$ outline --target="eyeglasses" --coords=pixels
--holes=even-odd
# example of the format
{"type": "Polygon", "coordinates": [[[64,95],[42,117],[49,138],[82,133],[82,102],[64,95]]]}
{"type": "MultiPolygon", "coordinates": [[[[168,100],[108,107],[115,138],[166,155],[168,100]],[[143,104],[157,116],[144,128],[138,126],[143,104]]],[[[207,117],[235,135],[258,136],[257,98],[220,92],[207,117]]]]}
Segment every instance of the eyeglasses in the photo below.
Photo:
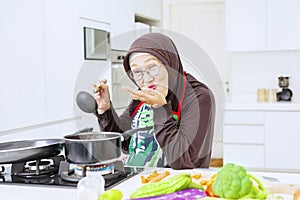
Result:
{"type": "Polygon", "coordinates": [[[129,76],[137,81],[139,81],[143,79],[145,73],[147,73],[151,76],[154,77],[159,75],[160,69],[163,64],[152,64],[154,65],[150,65],[146,67],[146,70],[141,70],[139,69],[133,70],[129,72],[129,76]]]}

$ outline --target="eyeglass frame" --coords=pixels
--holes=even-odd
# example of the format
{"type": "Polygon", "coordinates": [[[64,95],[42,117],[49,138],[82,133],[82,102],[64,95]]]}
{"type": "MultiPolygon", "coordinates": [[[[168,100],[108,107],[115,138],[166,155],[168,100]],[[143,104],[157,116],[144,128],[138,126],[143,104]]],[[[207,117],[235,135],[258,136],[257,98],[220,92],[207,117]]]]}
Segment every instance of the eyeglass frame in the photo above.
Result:
{"type": "Polygon", "coordinates": [[[151,71],[148,69],[143,70],[139,70],[139,72],[143,73],[141,74],[141,78],[137,79],[136,79],[134,74],[135,74],[131,69],[128,73],[129,77],[137,81],[141,81],[144,77],[145,73],[149,73],[147,74],[154,78],[155,77],[159,75],[160,70],[163,65],[164,67],[164,64],[162,63],[159,64],[151,64],[146,66],[146,68],[149,68],[158,67],[158,70],[155,75],[151,74],[151,71]]]}

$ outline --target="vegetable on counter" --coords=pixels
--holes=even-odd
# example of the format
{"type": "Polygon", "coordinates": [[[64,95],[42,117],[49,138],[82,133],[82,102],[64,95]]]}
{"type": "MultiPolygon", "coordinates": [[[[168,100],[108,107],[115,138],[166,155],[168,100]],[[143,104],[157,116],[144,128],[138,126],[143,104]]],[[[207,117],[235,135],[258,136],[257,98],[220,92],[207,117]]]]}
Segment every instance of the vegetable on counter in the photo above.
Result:
{"type": "Polygon", "coordinates": [[[201,190],[197,189],[185,189],[187,190],[183,190],[176,192],[173,193],[156,196],[141,198],[133,199],[136,200],[171,200],[169,199],[176,200],[185,200],[183,199],[190,200],[194,200],[203,198],[207,196],[205,192],[201,190]]]}
{"type": "Polygon", "coordinates": [[[138,188],[131,194],[130,198],[141,198],[155,196],[166,194],[168,194],[186,189],[191,188],[199,189],[203,189],[201,186],[193,182],[189,174],[183,173],[178,175],[177,175],[166,180],[161,181],[159,182],[149,183],[138,188]]]}
{"type": "Polygon", "coordinates": [[[200,183],[200,185],[204,186],[206,194],[211,197],[220,197],[214,193],[213,188],[212,188],[216,178],[216,174],[212,176],[210,180],[202,180],[200,183]]]}
{"type": "Polygon", "coordinates": [[[264,187],[260,181],[255,177],[251,175],[246,173],[246,169],[244,167],[230,163],[222,167],[222,168],[217,174],[215,183],[213,185],[213,189],[214,193],[222,198],[234,199],[245,198],[262,199],[266,199],[267,193],[264,187]],[[252,179],[258,184],[258,188],[253,184],[252,179]]]}
{"type": "Polygon", "coordinates": [[[190,175],[190,177],[197,180],[201,178],[202,175],[200,174],[192,174],[194,175],[190,175]]]}
{"type": "Polygon", "coordinates": [[[166,171],[159,173],[158,174],[156,170],[154,170],[154,172],[147,177],[141,176],[141,182],[143,183],[147,183],[158,182],[165,178],[166,177],[170,175],[170,172],[168,171],[166,171]]]}
{"type": "Polygon", "coordinates": [[[123,196],[122,192],[119,190],[115,189],[112,189],[108,190],[101,194],[98,198],[98,200],[121,200],[123,196]]]}

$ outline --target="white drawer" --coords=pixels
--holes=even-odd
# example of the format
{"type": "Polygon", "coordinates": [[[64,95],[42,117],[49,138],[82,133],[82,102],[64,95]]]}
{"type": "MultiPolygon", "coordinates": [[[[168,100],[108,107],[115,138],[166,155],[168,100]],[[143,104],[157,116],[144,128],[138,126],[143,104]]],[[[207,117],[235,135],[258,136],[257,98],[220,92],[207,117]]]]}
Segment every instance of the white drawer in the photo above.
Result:
{"type": "Polygon", "coordinates": [[[247,168],[263,168],[265,167],[264,162],[265,162],[264,149],[264,145],[246,145],[228,144],[224,144],[224,164],[229,163],[233,163],[241,165],[247,168]]]}
{"type": "Polygon", "coordinates": [[[223,142],[226,143],[234,143],[253,144],[264,144],[265,139],[264,130],[264,126],[262,125],[225,125],[223,131],[223,142]]]}
{"type": "Polygon", "coordinates": [[[225,125],[228,124],[264,124],[265,119],[265,115],[264,112],[248,111],[226,111],[225,114],[225,119],[224,121],[225,125]]]}

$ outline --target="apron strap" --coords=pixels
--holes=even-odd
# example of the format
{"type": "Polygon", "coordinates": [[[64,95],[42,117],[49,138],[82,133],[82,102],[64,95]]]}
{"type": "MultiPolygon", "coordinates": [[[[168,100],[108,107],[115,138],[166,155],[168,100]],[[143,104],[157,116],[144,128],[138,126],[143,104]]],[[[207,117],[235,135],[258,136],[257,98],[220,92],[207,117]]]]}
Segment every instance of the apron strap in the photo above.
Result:
{"type": "Polygon", "coordinates": [[[184,71],[184,86],[181,98],[178,105],[177,112],[175,111],[173,111],[174,116],[175,114],[175,120],[176,118],[177,122],[179,122],[181,118],[181,108],[182,104],[186,91],[187,80],[186,77],[186,71],[184,71]]]}
{"type": "Polygon", "coordinates": [[[145,102],[140,102],[135,109],[131,114],[131,118],[134,116],[139,109],[144,103],[145,102]]]}

